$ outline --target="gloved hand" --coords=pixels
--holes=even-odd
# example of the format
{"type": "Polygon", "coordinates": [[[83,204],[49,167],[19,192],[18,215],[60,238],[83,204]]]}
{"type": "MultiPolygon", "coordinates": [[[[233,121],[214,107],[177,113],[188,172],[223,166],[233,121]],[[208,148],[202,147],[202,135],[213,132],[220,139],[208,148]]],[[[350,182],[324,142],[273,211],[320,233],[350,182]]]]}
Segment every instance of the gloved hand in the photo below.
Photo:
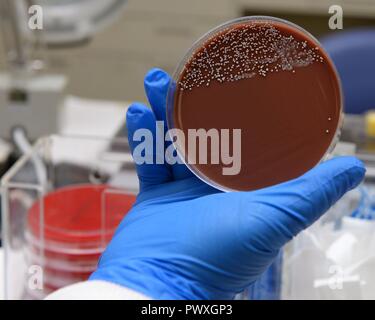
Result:
{"type": "MultiPolygon", "coordinates": [[[[120,225],[113,238],[100,260],[97,270],[92,274],[91,279],[109,281],[135,290],[155,299],[230,299],[254,282],[272,262],[282,247],[294,236],[317,220],[321,215],[345,193],[359,184],[364,177],[365,169],[360,161],[352,157],[340,157],[323,163],[299,178],[279,185],[251,192],[235,192],[223,193],[209,186],[191,174],[185,166],[180,164],[173,165],[147,164],[136,166],[140,182],[140,192],[135,205],[120,225]]],[[[155,69],[149,72],[145,79],[145,88],[152,110],[138,103],[132,105],[127,112],[127,121],[130,145],[133,150],[139,142],[133,141],[133,133],[140,128],[147,128],[155,133],[155,120],[165,120],[165,103],[170,77],[161,70],[155,69]]]]}

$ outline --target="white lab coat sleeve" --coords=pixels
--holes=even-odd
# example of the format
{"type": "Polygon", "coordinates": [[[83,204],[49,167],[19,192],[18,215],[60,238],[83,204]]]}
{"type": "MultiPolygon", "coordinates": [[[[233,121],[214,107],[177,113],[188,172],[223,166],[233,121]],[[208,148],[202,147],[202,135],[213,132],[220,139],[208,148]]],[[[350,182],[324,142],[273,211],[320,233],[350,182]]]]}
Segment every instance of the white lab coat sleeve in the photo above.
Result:
{"type": "Polygon", "coordinates": [[[131,289],[114,284],[109,282],[96,280],[81,282],[65,287],[54,292],[47,296],[45,300],[149,300],[152,299],[131,289]]]}

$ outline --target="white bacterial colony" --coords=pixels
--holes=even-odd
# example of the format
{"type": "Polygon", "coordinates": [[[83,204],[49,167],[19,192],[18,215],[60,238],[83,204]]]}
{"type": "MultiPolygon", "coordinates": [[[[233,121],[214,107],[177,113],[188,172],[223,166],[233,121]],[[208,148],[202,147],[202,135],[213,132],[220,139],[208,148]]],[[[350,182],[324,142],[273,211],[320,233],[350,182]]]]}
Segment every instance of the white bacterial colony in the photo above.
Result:
{"type": "Polygon", "coordinates": [[[289,71],[295,74],[295,68],[307,66],[315,62],[323,62],[324,58],[320,55],[318,47],[310,47],[307,41],[301,41],[296,39],[291,35],[282,34],[279,30],[269,23],[258,23],[246,24],[236,27],[230,27],[208,39],[203,45],[190,59],[187,63],[179,83],[180,90],[191,90],[198,87],[209,86],[211,82],[218,81],[219,83],[230,82],[251,78],[257,75],[264,77],[268,74],[283,71],[289,71]]]}

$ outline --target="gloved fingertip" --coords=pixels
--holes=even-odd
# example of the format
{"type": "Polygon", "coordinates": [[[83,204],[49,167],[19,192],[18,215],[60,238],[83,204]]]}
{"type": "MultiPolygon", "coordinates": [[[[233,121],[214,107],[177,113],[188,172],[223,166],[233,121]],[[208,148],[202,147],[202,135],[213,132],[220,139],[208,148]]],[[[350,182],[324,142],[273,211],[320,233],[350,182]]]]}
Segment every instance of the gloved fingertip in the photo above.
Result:
{"type": "Polygon", "coordinates": [[[151,106],[157,120],[161,121],[165,121],[165,113],[167,94],[170,86],[171,80],[170,76],[164,71],[157,68],[152,69],[146,74],[144,84],[146,94],[151,106]]]}
{"type": "Polygon", "coordinates": [[[365,165],[362,161],[355,157],[349,157],[347,158],[351,158],[347,160],[350,161],[352,164],[352,169],[351,169],[353,173],[352,176],[352,188],[356,187],[356,186],[362,182],[365,176],[367,170],[366,169],[365,165]]]}
{"type": "Polygon", "coordinates": [[[126,124],[128,131],[128,136],[132,136],[137,129],[141,129],[146,128],[153,130],[155,122],[155,119],[151,110],[147,107],[141,103],[136,102],[131,105],[128,109],[126,115],[126,124]]]}
{"type": "Polygon", "coordinates": [[[352,156],[339,156],[341,157],[336,157],[330,160],[325,163],[327,167],[326,170],[329,171],[341,171],[346,173],[348,180],[348,188],[353,189],[361,183],[365,176],[366,168],[363,162],[357,158],[352,156]]]}
{"type": "Polygon", "coordinates": [[[129,107],[127,111],[127,116],[130,116],[138,114],[143,114],[145,109],[147,107],[143,105],[144,104],[137,102],[133,102],[129,107]]]}
{"type": "Polygon", "coordinates": [[[163,87],[169,84],[170,80],[170,76],[163,70],[159,68],[152,68],[152,69],[148,71],[145,77],[144,82],[146,91],[148,87],[153,86],[163,87]]]}
{"type": "Polygon", "coordinates": [[[126,122],[128,126],[133,124],[134,122],[138,122],[138,119],[142,118],[149,110],[146,106],[141,103],[136,102],[129,106],[129,107],[126,113],[126,122]]]}
{"type": "Polygon", "coordinates": [[[333,158],[332,161],[341,161],[344,166],[355,167],[361,168],[365,170],[366,169],[364,164],[361,160],[354,156],[339,156],[333,158]]]}

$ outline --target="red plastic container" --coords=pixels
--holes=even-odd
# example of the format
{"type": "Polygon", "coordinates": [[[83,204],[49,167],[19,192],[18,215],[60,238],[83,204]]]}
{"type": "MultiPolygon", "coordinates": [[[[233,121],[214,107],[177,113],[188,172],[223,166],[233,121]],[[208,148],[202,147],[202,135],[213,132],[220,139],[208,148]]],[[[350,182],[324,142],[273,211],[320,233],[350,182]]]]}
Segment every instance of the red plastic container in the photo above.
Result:
{"type": "Polygon", "coordinates": [[[32,206],[27,217],[27,231],[26,236],[28,244],[26,248],[26,256],[30,264],[42,265],[44,272],[44,288],[48,288],[45,293],[76,282],[85,280],[95,270],[98,259],[104,248],[113,235],[116,228],[135,202],[136,196],[104,185],[80,185],[62,188],[47,195],[32,206]]]}
{"type": "Polygon", "coordinates": [[[123,193],[121,190],[112,189],[104,185],[80,185],[72,187],[65,187],[51,193],[33,205],[29,212],[28,221],[28,226],[31,235],[35,238],[39,238],[42,228],[40,228],[42,207],[44,210],[44,240],[51,243],[55,242],[59,244],[64,243],[73,247],[83,248],[90,247],[90,243],[95,243],[99,240],[101,240],[103,235],[108,236],[112,235],[119,223],[132,206],[135,201],[135,195],[123,193]]]}

